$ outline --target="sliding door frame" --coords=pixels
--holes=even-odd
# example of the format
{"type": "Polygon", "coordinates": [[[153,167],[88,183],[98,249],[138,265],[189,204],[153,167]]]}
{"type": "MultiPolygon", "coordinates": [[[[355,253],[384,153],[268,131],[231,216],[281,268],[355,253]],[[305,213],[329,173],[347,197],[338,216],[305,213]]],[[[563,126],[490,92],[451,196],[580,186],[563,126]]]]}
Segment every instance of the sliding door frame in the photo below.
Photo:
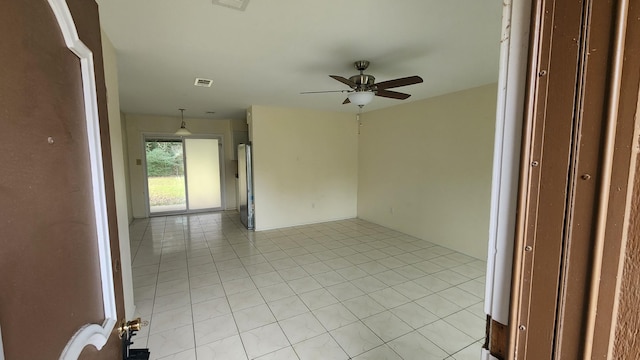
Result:
{"type": "Polygon", "coordinates": [[[217,134],[200,134],[188,136],[178,136],[173,134],[145,132],[141,134],[142,138],[142,162],[144,183],[145,195],[145,207],[146,217],[164,216],[171,215],[182,215],[216,211],[223,211],[226,207],[226,184],[224,142],[223,135],[217,134]],[[181,141],[183,149],[183,162],[186,210],[170,211],[152,214],[150,210],[150,200],[146,151],[146,141],[155,139],[161,139],[181,141]],[[220,179],[220,192],[221,206],[218,208],[213,208],[193,210],[189,210],[188,187],[187,182],[188,172],[184,139],[214,139],[218,140],[218,160],[220,179]]]}

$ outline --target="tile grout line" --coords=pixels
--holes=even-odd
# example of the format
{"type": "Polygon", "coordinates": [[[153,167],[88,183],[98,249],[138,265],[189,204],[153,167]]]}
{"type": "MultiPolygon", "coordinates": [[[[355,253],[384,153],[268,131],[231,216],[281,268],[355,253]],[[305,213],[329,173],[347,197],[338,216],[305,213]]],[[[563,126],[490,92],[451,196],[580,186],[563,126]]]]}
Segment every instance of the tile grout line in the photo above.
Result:
{"type": "MultiPolygon", "coordinates": [[[[192,288],[191,287],[191,277],[189,267],[189,259],[188,255],[186,251],[186,242],[187,234],[185,233],[184,224],[183,225],[183,235],[185,239],[185,243],[184,245],[185,249],[186,264],[188,284],[189,302],[191,313],[192,326],[194,346],[193,350],[194,356],[196,360],[198,359],[198,355],[197,350],[198,346],[196,336],[196,331],[195,326],[196,322],[194,317],[193,306],[193,299],[191,293],[192,288]]],[[[199,224],[199,219],[198,222],[199,224]]]]}

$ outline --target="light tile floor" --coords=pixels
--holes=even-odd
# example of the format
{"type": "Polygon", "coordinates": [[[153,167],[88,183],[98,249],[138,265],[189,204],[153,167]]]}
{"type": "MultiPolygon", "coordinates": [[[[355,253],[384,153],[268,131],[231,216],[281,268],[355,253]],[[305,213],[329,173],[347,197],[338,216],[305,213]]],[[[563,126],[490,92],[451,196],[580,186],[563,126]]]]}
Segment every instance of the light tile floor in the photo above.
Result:
{"type": "Polygon", "coordinates": [[[184,216],[167,216],[136,221],[130,226],[136,313],[151,324],[134,337],[134,348],[149,347],[152,359],[174,360],[295,359],[355,359],[360,360],[383,359],[443,359],[456,360],[479,359],[485,324],[482,305],[484,286],[485,262],[381,226],[357,219],[347,220],[254,233],[243,228],[235,211],[184,216]]]}

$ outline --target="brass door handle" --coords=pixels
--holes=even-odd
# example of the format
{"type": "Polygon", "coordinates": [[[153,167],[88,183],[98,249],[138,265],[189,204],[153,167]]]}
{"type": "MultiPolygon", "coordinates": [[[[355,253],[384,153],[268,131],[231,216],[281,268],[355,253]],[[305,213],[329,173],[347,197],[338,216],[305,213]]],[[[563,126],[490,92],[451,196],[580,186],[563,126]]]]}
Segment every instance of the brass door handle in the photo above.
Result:
{"type": "Polygon", "coordinates": [[[137,318],[131,321],[126,321],[124,319],[121,323],[121,325],[117,328],[119,336],[122,338],[127,332],[132,331],[140,331],[143,326],[147,326],[148,325],[148,321],[142,321],[140,317],[137,318]]]}

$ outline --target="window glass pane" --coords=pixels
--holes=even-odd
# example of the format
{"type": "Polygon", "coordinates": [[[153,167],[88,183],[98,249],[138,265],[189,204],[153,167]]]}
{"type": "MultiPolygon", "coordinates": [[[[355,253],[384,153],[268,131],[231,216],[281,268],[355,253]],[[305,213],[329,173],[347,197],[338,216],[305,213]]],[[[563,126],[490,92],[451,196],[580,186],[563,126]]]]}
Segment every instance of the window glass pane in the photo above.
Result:
{"type": "Polygon", "coordinates": [[[184,211],[186,207],[182,140],[153,139],[145,140],[145,151],[148,181],[149,201],[150,213],[155,213],[175,211],[184,211]]]}
{"type": "Polygon", "coordinates": [[[187,181],[189,204],[189,209],[193,210],[219,208],[222,206],[221,197],[219,154],[219,143],[218,139],[192,139],[188,138],[183,141],[185,141],[187,181]]]}

